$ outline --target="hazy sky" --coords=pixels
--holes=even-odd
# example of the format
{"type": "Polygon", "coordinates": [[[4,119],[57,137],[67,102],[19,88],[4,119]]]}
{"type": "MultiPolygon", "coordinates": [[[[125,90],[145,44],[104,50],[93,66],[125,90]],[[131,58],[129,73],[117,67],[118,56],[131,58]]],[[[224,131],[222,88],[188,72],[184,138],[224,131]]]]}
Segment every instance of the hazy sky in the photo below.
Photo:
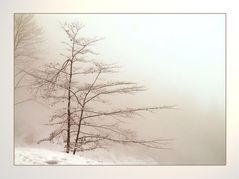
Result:
{"type": "Polygon", "coordinates": [[[60,27],[60,23],[67,21],[78,21],[85,25],[81,35],[92,37],[103,37],[106,39],[98,43],[95,49],[101,55],[95,58],[101,60],[108,62],[115,62],[125,67],[121,70],[128,74],[127,78],[135,79],[143,83],[150,89],[161,90],[161,85],[175,92],[182,91],[189,93],[195,97],[195,101],[203,107],[207,107],[207,104],[211,101],[221,105],[224,103],[224,74],[225,62],[224,58],[225,54],[224,47],[225,42],[224,19],[224,15],[190,15],[186,14],[182,15],[174,14],[146,15],[140,14],[129,15],[116,14],[112,15],[108,14],[101,14],[57,15],[37,14],[37,19],[44,29],[47,41],[48,42],[53,55],[58,55],[55,48],[65,48],[60,42],[64,41],[65,35],[63,31],[60,27]]]}
{"type": "MultiPolygon", "coordinates": [[[[60,58],[62,58],[59,54],[64,48],[62,41],[66,40],[65,34],[60,27],[60,22],[78,21],[85,25],[81,35],[89,37],[104,37],[105,39],[99,42],[95,47],[95,51],[101,53],[95,58],[101,61],[108,62],[115,62],[123,66],[120,76],[115,77],[124,80],[135,81],[146,86],[148,90],[135,96],[123,98],[115,98],[114,101],[127,105],[140,106],[168,105],[173,104],[177,105],[179,109],[159,112],[152,114],[146,114],[140,118],[137,124],[136,130],[140,131],[143,135],[167,137],[177,139],[171,151],[163,151],[159,160],[163,163],[223,163],[225,158],[224,153],[225,120],[224,116],[225,90],[225,15],[185,14],[77,14],[72,15],[68,14],[40,14],[36,16],[37,23],[43,28],[46,43],[45,62],[55,61],[60,58]]],[[[24,111],[28,110],[31,104],[25,104],[16,110],[17,118],[31,118],[38,114],[37,120],[43,117],[46,118],[47,114],[42,114],[41,107],[33,106],[35,113],[31,115],[26,116],[24,111]]]]}

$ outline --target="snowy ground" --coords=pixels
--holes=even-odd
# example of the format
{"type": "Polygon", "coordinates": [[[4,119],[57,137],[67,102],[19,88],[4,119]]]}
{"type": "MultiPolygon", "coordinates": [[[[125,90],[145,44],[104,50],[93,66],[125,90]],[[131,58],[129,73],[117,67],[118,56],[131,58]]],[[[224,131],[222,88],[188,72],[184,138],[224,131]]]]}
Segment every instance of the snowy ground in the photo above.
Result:
{"type": "Polygon", "coordinates": [[[18,165],[81,165],[88,164],[86,165],[95,164],[99,164],[99,162],[89,159],[81,157],[77,155],[68,154],[61,152],[44,149],[34,148],[16,148],[15,151],[15,164],[18,165]]]}
{"type": "Polygon", "coordinates": [[[63,151],[62,145],[57,145],[47,143],[43,145],[35,145],[15,146],[15,164],[18,165],[137,165],[141,164],[146,165],[155,164],[159,164],[159,160],[160,156],[158,151],[153,152],[153,151],[143,147],[135,148],[134,146],[126,145],[122,145],[118,144],[113,147],[106,148],[100,148],[95,150],[89,151],[79,152],[75,155],[71,154],[68,154],[63,151]]]}

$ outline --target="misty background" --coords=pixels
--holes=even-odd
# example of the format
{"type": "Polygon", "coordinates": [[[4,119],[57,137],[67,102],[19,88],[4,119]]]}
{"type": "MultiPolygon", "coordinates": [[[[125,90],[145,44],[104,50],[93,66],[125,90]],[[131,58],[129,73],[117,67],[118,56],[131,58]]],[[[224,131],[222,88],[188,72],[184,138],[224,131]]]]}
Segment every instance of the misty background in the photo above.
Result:
{"type": "MultiPolygon", "coordinates": [[[[35,62],[33,68],[51,61],[55,62],[62,58],[59,54],[65,51],[65,47],[61,42],[65,41],[66,37],[59,23],[78,21],[86,26],[82,29],[82,35],[88,37],[101,37],[105,38],[94,46],[94,50],[100,54],[95,59],[108,63],[116,63],[122,66],[120,73],[114,75],[109,78],[137,82],[145,86],[147,90],[131,96],[116,96],[110,99],[113,106],[134,106],[132,107],[167,105],[177,105],[177,109],[164,110],[151,113],[144,113],[133,120],[130,120],[130,124],[140,138],[166,138],[175,139],[170,145],[171,149],[161,151],[135,146],[125,147],[114,145],[109,147],[109,151],[121,157],[120,152],[134,158],[144,158],[148,157],[160,164],[225,164],[225,26],[225,20],[224,15],[174,14],[36,14],[35,18],[38,25],[43,29],[44,35],[43,50],[39,50],[42,58],[35,62]]],[[[31,145],[49,134],[50,129],[42,124],[48,123],[52,111],[51,107],[38,101],[29,101],[15,106],[15,146],[24,146],[31,145]]],[[[27,98],[31,95],[27,89],[20,89],[15,94],[15,100],[27,98]]]]}

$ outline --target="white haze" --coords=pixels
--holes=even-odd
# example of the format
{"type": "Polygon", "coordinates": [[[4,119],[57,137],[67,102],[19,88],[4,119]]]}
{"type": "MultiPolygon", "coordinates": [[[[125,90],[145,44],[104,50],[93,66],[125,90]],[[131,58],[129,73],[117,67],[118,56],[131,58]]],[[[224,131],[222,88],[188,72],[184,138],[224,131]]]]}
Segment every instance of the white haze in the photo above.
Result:
{"type": "MultiPolygon", "coordinates": [[[[225,57],[225,47],[224,15],[168,14],[74,14],[40,14],[35,16],[38,24],[43,28],[44,32],[46,49],[42,53],[43,58],[37,65],[63,58],[58,54],[64,50],[64,45],[60,43],[66,39],[65,35],[60,26],[60,22],[78,21],[85,25],[82,35],[90,37],[105,37],[95,47],[95,51],[100,53],[95,59],[110,63],[115,62],[123,67],[119,74],[110,78],[134,81],[146,86],[147,91],[131,96],[112,97],[112,106],[136,106],[134,107],[165,105],[177,105],[177,109],[160,111],[153,113],[144,113],[133,121],[129,120],[140,138],[166,138],[175,139],[170,145],[171,149],[158,151],[136,147],[134,151],[126,150],[122,147],[122,151],[125,155],[138,157],[142,155],[153,159],[160,164],[225,164],[225,57]]],[[[15,126],[16,146],[23,146],[36,141],[48,134],[50,128],[41,125],[48,122],[51,111],[49,106],[30,101],[19,105],[15,109],[15,126]]],[[[29,92],[21,91],[16,94],[16,98],[26,98],[29,92]]],[[[118,149],[112,146],[112,151],[118,149]]]]}

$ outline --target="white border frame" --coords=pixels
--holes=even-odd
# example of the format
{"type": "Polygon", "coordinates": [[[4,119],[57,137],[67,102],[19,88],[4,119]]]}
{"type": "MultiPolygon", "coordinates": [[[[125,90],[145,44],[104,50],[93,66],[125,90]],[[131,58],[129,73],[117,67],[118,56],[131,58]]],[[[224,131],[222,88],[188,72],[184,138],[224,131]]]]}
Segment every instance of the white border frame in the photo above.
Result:
{"type": "Polygon", "coordinates": [[[194,0],[180,0],[182,1],[172,0],[165,1],[159,0],[151,0],[145,1],[133,0],[129,1],[125,0],[118,1],[108,0],[90,0],[86,1],[80,0],[43,0],[39,1],[33,0],[30,1],[24,0],[19,1],[15,0],[1,1],[0,10],[1,14],[0,18],[0,47],[1,51],[0,56],[0,76],[1,80],[0,109],[1,113],[0,122],[0,178],[23,179],[53,179],[76,179],[80,178],[89,179],[95,178],[113,179],[111,178],[128,179],[154,178],[175,179],[207,179],[211,178],[220,179],[235,179],[239,173],[238,167],[239,165],[239,131],[238,133],[239,120],[238,105],[239,97],[238,93],[239,89],[238,77],[239,77],[239,52],[237,43],[239,40],[239,26],[238,21],[239,13],[236,2],[232,0],[204,0],[198,1],[194,0]],[[12,50],[13,42],[13,13],[20,12],[49,12],[53,13],[58,12],[64,13],[97,12],[138,12],[179,13],[214,12],[226,12],[228,21],[227,30],[227,45],[228,47],[227,64],[227,166],[119,166],[96,166],[98,167],[91,166],[35,167],[37,166],[29,167],[14,166],[12,154],[13,148],[13,110],[12,106],[13,96],[12,92],[13,86],[13,54],[12,50]]]}

